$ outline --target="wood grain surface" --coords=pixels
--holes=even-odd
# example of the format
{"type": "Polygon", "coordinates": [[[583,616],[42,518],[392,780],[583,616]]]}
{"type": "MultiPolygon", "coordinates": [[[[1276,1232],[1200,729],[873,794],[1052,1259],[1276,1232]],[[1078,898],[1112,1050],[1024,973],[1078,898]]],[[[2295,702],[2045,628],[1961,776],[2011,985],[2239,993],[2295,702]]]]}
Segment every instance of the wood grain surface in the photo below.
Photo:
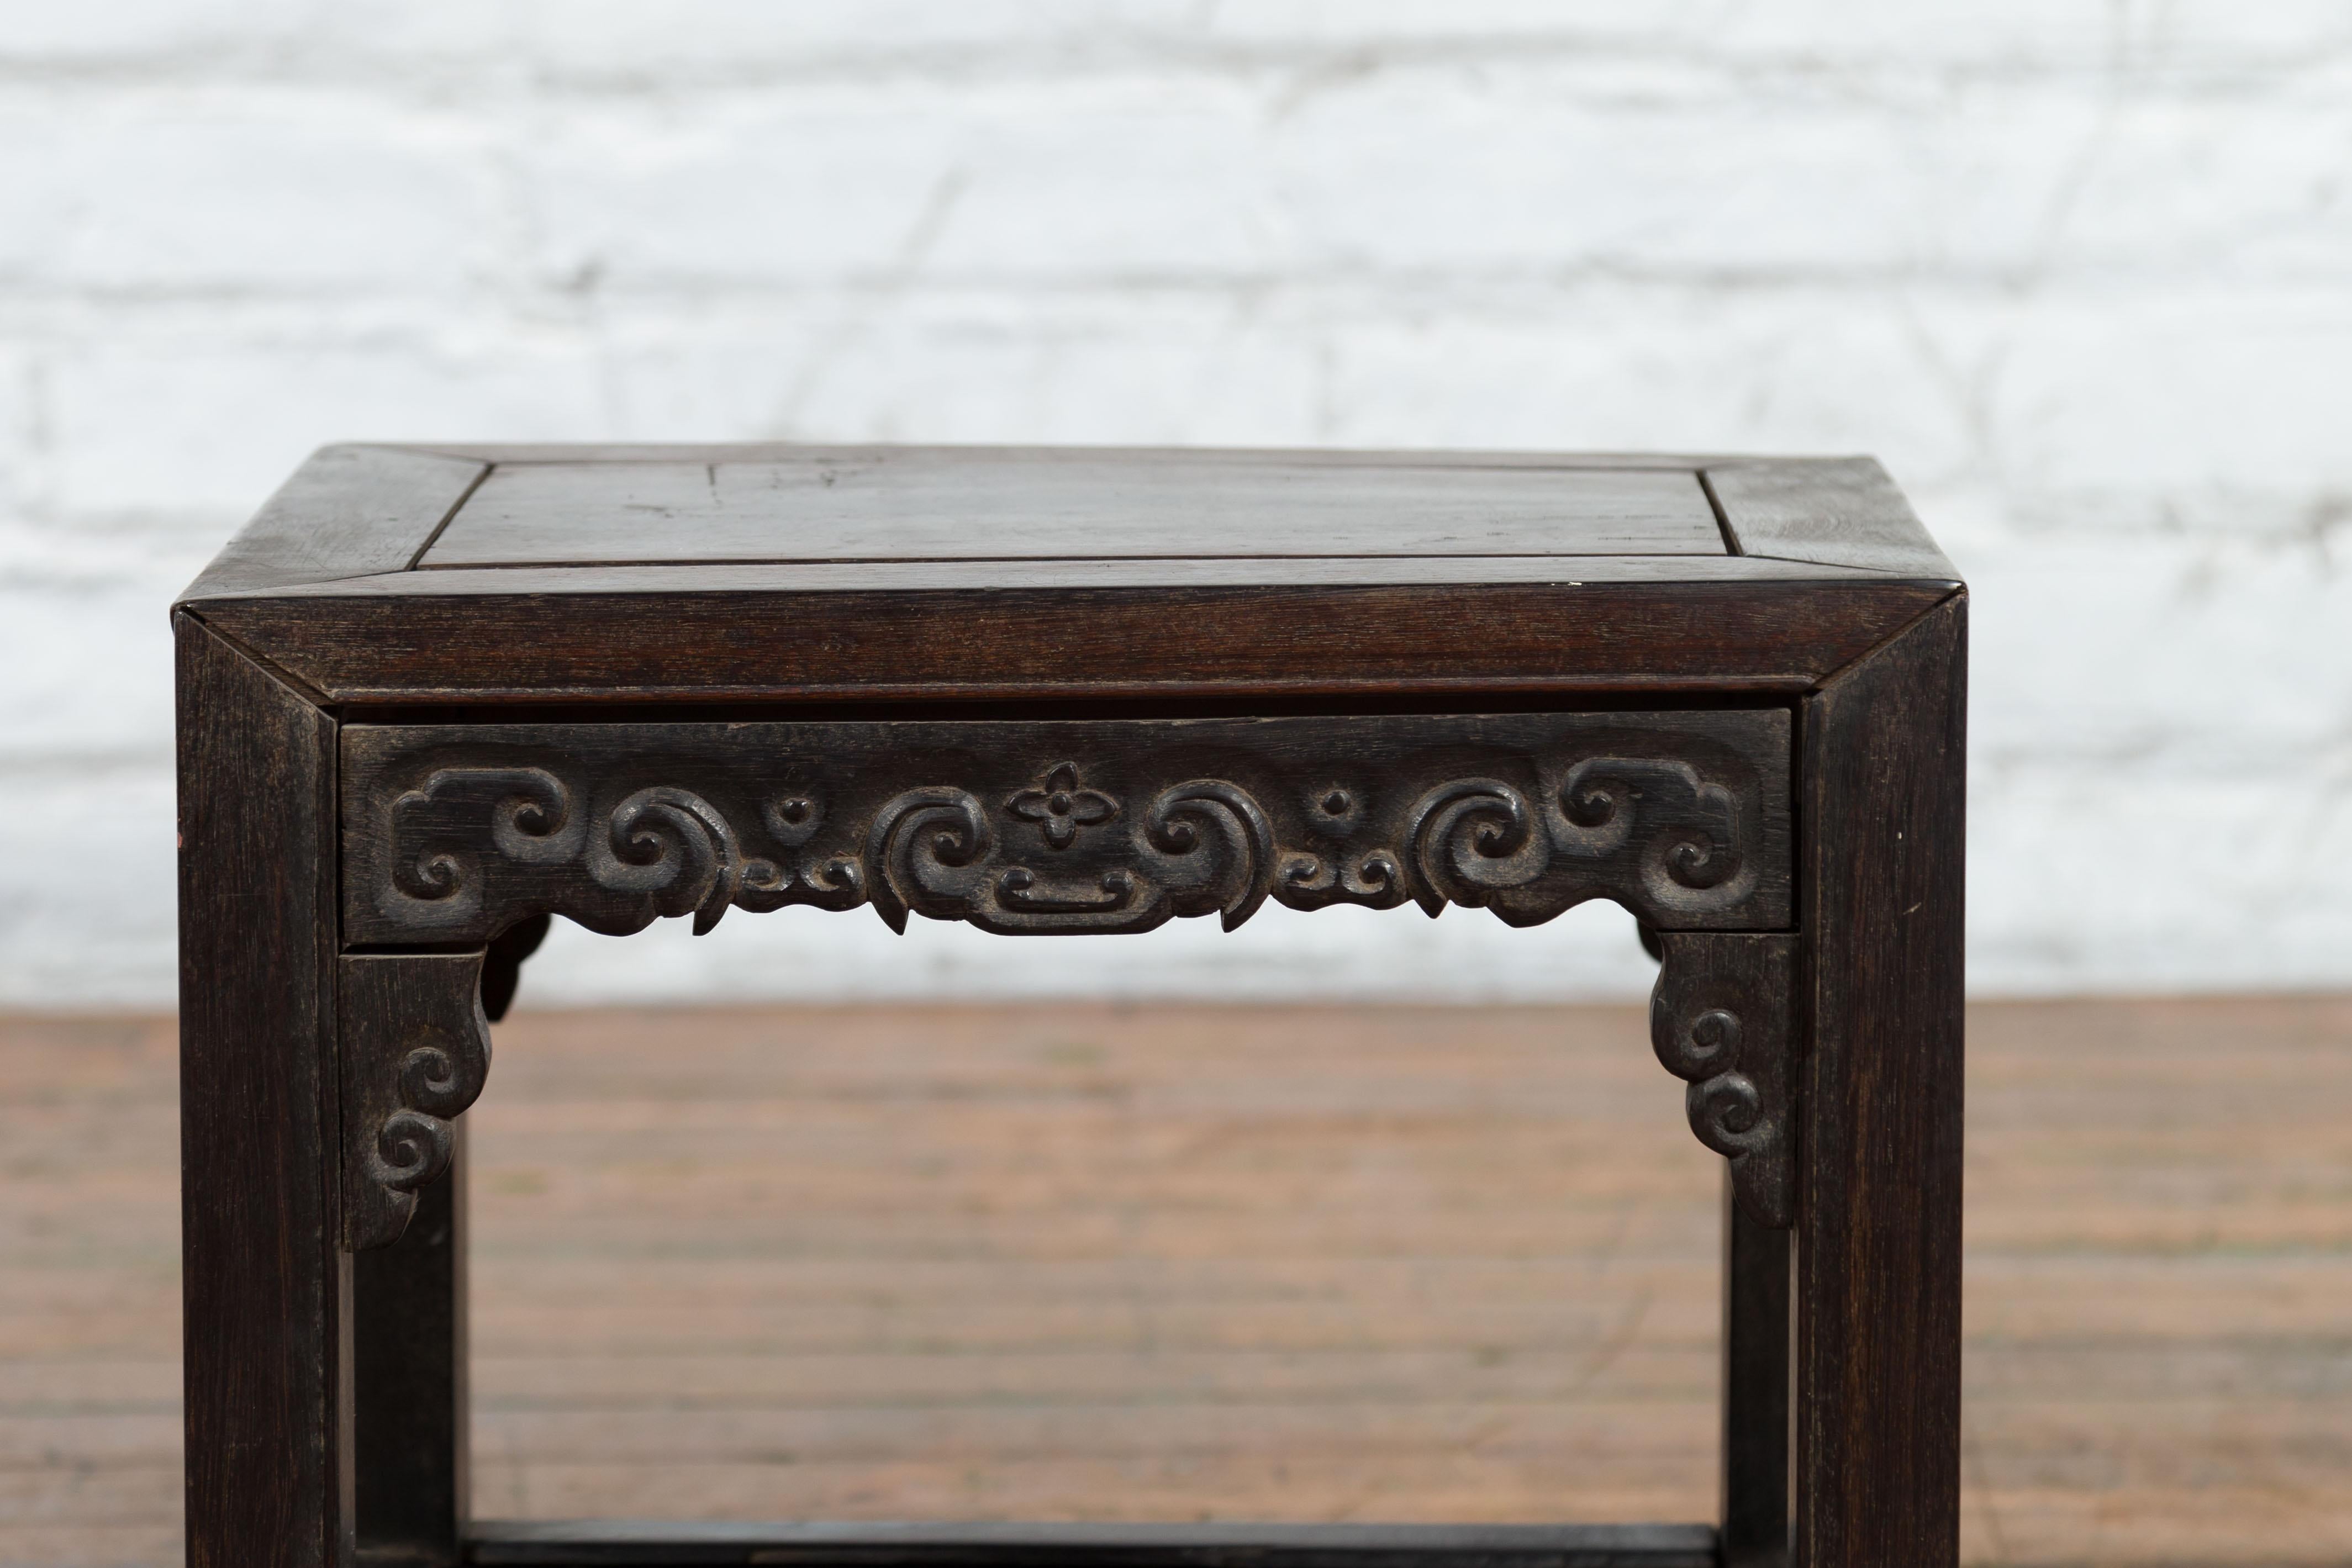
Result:
{"type": "Polygon", "coordinates": [[[472,494],[418,560],[422,567],[656,562],[1151,558],[1726,554],[1724,537],[1695,473],[1677,470],[1427,465],[1404,456],[1337,461],[1307,455],[1202,451],[1157,454],[865,446],[717,461],[500,465],[472,494]]]}
{"type": "Polygon", "coordinates": [[[187,590],[190,599],[230,592],[270,591],[319,580],[407,570],[436,531],[489,470],[486,463],[389,447],[344,444],[320,448],[290,477],[187,590]]]}
{"type": "Polygon", "coordinates": [[[724,590],[692,577],[663,588],[595,590],[554,569],[483,573],[407,573],[365,580],[416,585],[411,594],[220,599],[197,606],[198,617],[335,702],[362,704],[714,701],[1154,699],[1216,695],[1254,708],[1299,695],[1584,692],[1804,692],[1950,594],[1949,583],[1860,577],[1791,582],[1776,574],[1736,581],[1264,587],[797,591],[724,590]],[[468,592],[426,592],[458,576],[496,578],[468,592]]]}
{"type": "Polygon", "coordinates": [[[191,618],[177,615],[179,898],[183,1085],[179,1129],[183,1215],[192,1261],[183,1279],[186,1336],[210,1352],[188,1364],[190,1568],[276,1568],[328,1560],[348,1525],[335,1412],[341,1373],[335,1358],[347,1280],[331,1165],[341,1120],[334,1054],[333,723],[277,678],[191,618]],[[237,1541],[235,1560],[204,1542],[237,1541]],[[268,1468],[248,1462],[255,1452],[274,1456],[268,1468]]]}
{"type": "Polygon", "coordinates": [[[1967,597],[1954,596],[1806,701],[1801,722],[1801,788],[1808,841],[1801,926],[1810,950],[1811,1027],[1802,1074],[1794,1385],[1794,1560],[1801,1563],[1953,1563],[1958,1551],[1962,1251],[1967,597]]]}
{"type": "MultiPolygon", "coordinates": [[[[488,1516],[604,1515],[1525,1521],[1710,1515],[1720,1162],[1693,1143],[1637,1009],[868,1009],[533,1014],[528,977],[473,1134],[477,1511],[488,1516]]],[[[1996,1564],[2341,1563],[2352,1551],[2352,1357],[2344,1331],[2352,1272],[2352,998],[1981,1006],[1969,1013],[1964,1556],[1996,1564]]],[[[170,1019],[0,1019],[0,1563],[160,1565],[177,1562],[180,1464],[174,1030],[170,1019]]]]}
{"type": "Polygon", "coordinates": [[[1733,462],[1708,467],[1704,477],[1727,529],[1743,555],[1839,565],[1931,579],[1957,579],[1957,570],[1930,536],[1884,468],[1873,458],[1858,457],[1733,462]]]}
{"type": "Polygon", "coordinates": [[[782,447],[427,451],[331,447],[316,455],[188,594],[181,607],[329,702],[372,704],[872,699],[971,700],[1451,691],[1805,691],[1884,640],[1958,585],[1883,473],[1866,460],[1747,460],[1727,465],[1712,498],[1695,459],[1522,455],[782,447]]]}

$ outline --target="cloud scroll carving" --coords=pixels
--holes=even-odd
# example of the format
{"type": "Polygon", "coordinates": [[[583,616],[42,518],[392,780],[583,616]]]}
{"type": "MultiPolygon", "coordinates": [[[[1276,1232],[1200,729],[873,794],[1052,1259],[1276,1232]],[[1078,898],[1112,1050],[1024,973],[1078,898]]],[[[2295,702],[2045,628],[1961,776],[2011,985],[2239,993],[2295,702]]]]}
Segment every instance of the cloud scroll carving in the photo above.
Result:
{"type": "Polygon", "coordinates": [[[1265,905],[1483,906],[1512,925],[1536,925],[1591,896],[1613,897],[1657,928],[1772,928],[1790,919],[1786,716],[1759,713],[1014,723],[362,727],[346,731],[346,924],[371,945],[480,940],[527,915],[550,911],[613,935],[683,915],[706,932],[730,909],[871,906],[897,929],[915,914],[1012,934],[1145,931],[1173,918],[1216,913],[1229,929],[1265,905]]]}
{"type": "Polygon", "coordinates": [[[1272,901],[1292,907],[1484,907],[1514,925],[1540,923],[1591,897],[1614,898],[1661,936],[1666,960],[1653,1013],[1659,1060],[1685,1081],[1693,1131],[1729,1161],[1739,1198],[1765,1224],[1787,1225],[1792,904],[1787,713],[1748,712],[1338,716],[1259,719],[346,727],[342,732],[343,936],[342,974],[346,1245],[383,1246],[405,1226],[415,1191],[447,1165],[451,1121],[479,1092],[488,1063],[488,1030],[477,993],[486,942],[552,913],[616,936],[675,915],[707,932],[731,909],[871,907],[895,930],[917,915],[1013,935],[1133,932],[1213,913],[1231,930],[1272,901]]]}

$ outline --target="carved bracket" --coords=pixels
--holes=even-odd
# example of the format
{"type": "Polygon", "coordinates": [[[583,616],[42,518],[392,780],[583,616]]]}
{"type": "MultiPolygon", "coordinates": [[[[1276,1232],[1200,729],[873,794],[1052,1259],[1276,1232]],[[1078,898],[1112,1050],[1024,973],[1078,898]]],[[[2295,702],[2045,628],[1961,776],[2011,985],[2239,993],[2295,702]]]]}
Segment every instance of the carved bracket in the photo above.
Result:
{"type": "MultiPolygon", "coordinates": [[[[391,1244],[401,1237],[415,1207],[417,1191],[446,1171],[452,1145],[452,1123],[481,1092],[490,1061],[488,1026],[480,1001],[485,954],[478,952],[349,955],[339,961],[344,1141],[341,1186],[344,1246],[352,1252],[391,1244]]],[[[1687,1082],[1686,1113],[1698,1140],[1727,1159],[1737,1199],[1760,1225],[1786,1229],[1793,1210],[1790,1088],[1797,939],[1790,935],[1660,933],[1663,965],[1652,1001],[1653,1045],[1663,1065],[1687,1082]]]]}
{"type": "Polygon", "coordinates": [[[415,1193],[447,1170],[452,1148],[452,1120],[473,1103],[484,1085],[489,1061],[488,1026],[479,1000],[484,953],[347,955],[340,960],[338,1008],[343,1117],[342,1233],[344,1249],[354,1251],[388,1245],[401,1237],[416,1206],[415,1193]]]}
{"type": "Polygon", "coordinates": [[[1231,929],[1271,899],[1301,910],[1339,904],[1486,907],[1512,925],[1538,924],[1591,896],[1612,897],[1660,929],[1776,928],[1790,920],[1789,716],[1777,709],[1742,712],[1096,721],[349,727],[343,731],[345,936],[368,945],[483,942],[529,916],[553,912],[612,935],[685,914],[706,932],[730,909],[871,906],[898,930],[912,913],[1013,934],[1144,931],[1174,917],[1216,913],[1231,929]]]}
{"type": "MultiPolygon", "coordinates": [[[[391,1244],[404,1232],[421,1188],[446,1171],[452,1145],[452,1120],[476,1101],[490,1063],[488,1027],[479,1001],[484,953],[350,955],[340,960],[344,1154],[342,1170],[344,1246],[352,1252],[391,1244]]],[[[1689,1084],[1685,1102],[1691,1128],[1704,1145],[1727,1158],[1737,1200],[1762,1226],[1787,1229],[1793,1215],[1790,1085],[1797,939],[1790,936],[1735,933],[1661,933],[1663,964],[1650,1009],[1654,1047],[1663,1065],[1689,1084]]]]}
{"type": "Polygon", "coordinates": [[[343,958],[344,1239],[355,1250],[397,1239],[422,1187],[447,1166],[451,1120],[478,1094],[489,1059],[482,998],[502,1008],[520,962],[553,913],[615,936],[682,914],[706,932],[730,909],[871,906],[897,930],[914,914],[1011,934],[1134,932],[1213,911],[1230,930],[1264,905],[1484,906],[1511,925],[1536,925],[1596,895],[1616,899],[1660,936],[1664,962],[1653,1009],[1657,1054],[1691,1085],[1688,1113],[1702,1142],[1729,1158],[1738,1197],[1763,1224],[1789,1224],[1789,1004],[1794,938],[1744,933],[1787,927],[1792,906],[1788,714],[1762,711],[1155,720],[345,727],[342,732],[343,936],[353,946],[444,949],[343,958]]]}
{"type": "Polygon", "coordinates": [[[1790,1092],[1798,943],[1792,935],[1659,933],[1663,962],[1650,1008],[1654,1049],[1666,1069],[1689,1083],[1685,1102],[1691,1127],[1701,1142],[1727,1159],[1735,1195],[1749,1217],[1767,1228],[1788,1228],[1792,1222],[1794,1200],[1790,1092]]]}

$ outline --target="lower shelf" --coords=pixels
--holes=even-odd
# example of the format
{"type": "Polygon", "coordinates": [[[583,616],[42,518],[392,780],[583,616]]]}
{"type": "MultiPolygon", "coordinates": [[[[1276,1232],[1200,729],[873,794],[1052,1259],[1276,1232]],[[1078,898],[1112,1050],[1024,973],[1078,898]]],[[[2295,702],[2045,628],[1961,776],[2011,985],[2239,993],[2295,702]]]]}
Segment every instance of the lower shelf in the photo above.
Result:
{"type": "Polygon", "coordinates": [[[467,1533],[469,1563],[536,1568],[654,1568],[657,1565],[787,1564],[796,1568],[1717,1568],[1717,1531],[1708,1525],[1049,1524],[924,1523],[719,1524],[592,1521],[547,1522],[477,1521],[467,1533]]]}

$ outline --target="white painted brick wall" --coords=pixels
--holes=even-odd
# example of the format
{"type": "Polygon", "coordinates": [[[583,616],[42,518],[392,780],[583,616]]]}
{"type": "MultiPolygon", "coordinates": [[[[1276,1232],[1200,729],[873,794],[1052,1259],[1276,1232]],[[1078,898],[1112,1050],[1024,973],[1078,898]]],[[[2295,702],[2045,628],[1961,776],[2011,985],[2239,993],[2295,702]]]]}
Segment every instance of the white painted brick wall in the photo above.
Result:
{"type": "MultiPolygon", "coordinates": [[[[309,447],[332,438],[839,438],[1876,451],[1904,480],[1977,587],[1971,922],[1974,982],[1982,992],[2345,985],[2352,970],[2352,6],[2311,0],[1569,3],[1565,0],[960,0],[806,3],[438,0],[365,8],[304,0],[0,1],[0,1002],[88,1005],[167,1000],[172,991],[167,598],[309,447]]],[[[1479,915],[1266,917],[1233,940],[1188,925],[1129,942],[1031,944],[793,913],[616,943],[568,935],[534,975],[541,996],[985,990],[1559,994],[1641,985],[1623,918],[1604,908],[1517,935],[1479,915]]]]}

